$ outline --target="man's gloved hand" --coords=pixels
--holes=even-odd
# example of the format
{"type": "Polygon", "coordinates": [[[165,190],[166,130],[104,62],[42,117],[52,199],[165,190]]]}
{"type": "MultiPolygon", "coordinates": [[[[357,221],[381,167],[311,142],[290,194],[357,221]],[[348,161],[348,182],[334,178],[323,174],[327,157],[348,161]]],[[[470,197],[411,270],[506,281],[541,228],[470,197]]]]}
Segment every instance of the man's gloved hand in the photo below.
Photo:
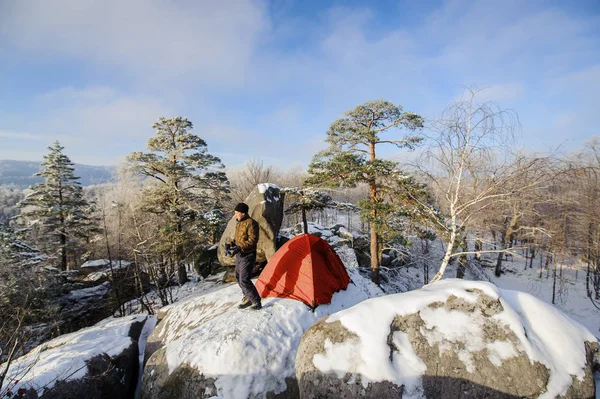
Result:
{"type": "Polygon", "coordinates": [[[233,243],[232,244],[226,243],[225,246],[225,251],[228,256],[234,256],[241,251],[241,248],[233,243]]]}

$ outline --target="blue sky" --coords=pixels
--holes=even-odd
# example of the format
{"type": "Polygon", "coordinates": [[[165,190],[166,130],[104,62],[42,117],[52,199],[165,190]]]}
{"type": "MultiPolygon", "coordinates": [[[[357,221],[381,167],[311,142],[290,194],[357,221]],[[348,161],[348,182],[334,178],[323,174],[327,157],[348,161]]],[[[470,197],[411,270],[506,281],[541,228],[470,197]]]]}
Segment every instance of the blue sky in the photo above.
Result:
{"type": "Polygon", "coordinates": [[[520,145],[532,151],[544,151],[561,144],[566,151],[578,148],[587,140],[600,133],[597,116],[600,93],[600,4],[597,0],[551,1],[510,0],[502,1],[398,1],[238,0],[234,1],[154,0],[22,0],[0,2],[0,159],[40,160],[51,141],[58,139],[74,162],[96,165],[118,164],[128,153],[145,149],[145,141],[154,133],[150,127],[159,116],[186,115],[194,124],[194,132],[207,141],[209,152],[220,157],[227,166],[238,166],[252,157],[283,167],[306,167],[313,154],[325,147],[326,128],[347,110],[368,100],[384,98],[431,119],[436,117],[468,87],[486,88],[479,96],[517,112],[523,129],[520,145]]]}

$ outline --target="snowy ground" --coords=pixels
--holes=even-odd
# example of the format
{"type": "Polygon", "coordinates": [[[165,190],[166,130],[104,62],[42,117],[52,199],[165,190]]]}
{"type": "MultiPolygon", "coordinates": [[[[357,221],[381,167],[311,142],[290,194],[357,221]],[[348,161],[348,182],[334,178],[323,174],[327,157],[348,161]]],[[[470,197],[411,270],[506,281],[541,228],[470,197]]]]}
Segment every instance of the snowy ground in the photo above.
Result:
{"type": "Polygon", "coordinates": [[[136,315],[122,318],[108,318],[91,327],[85,328],[73,333],[62,335],[39,346],[25,356],[21,357],[11,364],[5,383],[0,391],[1,394],[7,390],[16,392],[21,388],[27,389],[34,388],[40,397],[45,390],[51,388],[58,380],[65,381],[80,379],[88,373],[86,362],[92,358],[103,353],[113,357],[120,354],[131,345],[132,339],[128,336],[132,323],[145,320],[146,315],[136,315]]]}
{"type": "Polygon", "coordinates": [[[159,326],[169,327],[158,331],[167,348],[166,356],[171,372],[183,364],[199,370],[206,377],[214,378],[218,397],[243,399],[268,392],[280,393],[286,389],[286,377],[295,377],[295,359],[296,351],[303,333],[322,317],[350,307],[366,299],[382,295],[382,291],[368,280],[363,278],[352,264],[357,264],[352,250],[346,247],[339,252],[347,264],[352,281],[347,290],[334,294],[331,304],[318,306],[314,312],[301,302],[282,298],[264,298],[262,311],[240,310],[236,308],[242,296],[240,289],[234,285],[192,296],[185,300],[167,307],[168,313],[159,326]]]}
{"type": "MultiPolygon", "coordinates": [[[[562,273],[562,277],[557,276],[555,306],[572,318],[583,325],[598,338],[600,338],[600,312],[586,295],[585,269],[565,266],[562,273]]],[[[510,261],[503,262],[504,273],[499,278],[495,277],[493,268],[485,268],[491,281],[501,288],[520,291],[528,293],[547,303],[552,303],[553,280],[551,271],[543,270],[541,279],[539,268],[524,268],[525,263],[524,259],[515,257],[510,261]]],[[[556,270],[559,275],[561,270],[556,270]]]]}

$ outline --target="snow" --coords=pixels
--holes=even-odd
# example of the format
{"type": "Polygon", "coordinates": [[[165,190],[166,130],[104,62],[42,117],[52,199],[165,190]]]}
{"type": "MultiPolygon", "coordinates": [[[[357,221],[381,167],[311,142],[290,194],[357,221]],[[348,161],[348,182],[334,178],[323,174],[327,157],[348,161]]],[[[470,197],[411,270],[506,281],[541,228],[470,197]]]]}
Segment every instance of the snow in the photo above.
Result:
{"type": "Polygon", "coordinates": [[[226,286],[169,306],[167,315],[159,325],[157,333],[166,345],[166,356],[170,373],[183,364],[195,368],[206,377],[214,377],[219,397],[244,399],[254,395],[261,395],[272,390],[276,394],[286,390],[285,377],[295,377],[295,361],[296,351],[303,333],[322,317],[350,307],[357,303],[374,296],[382,295],[382,290],[360,275],[355,267],[357,263],[353,251],[346,247],[340,254],[346,262],[352,282],[345,291],[334,294],[331,304],[318,306],[314,312],[301,302],[282,298],[264,298],[262,311],[240,310],[236,307],[242,295],[238,285],[226,286]]]}
{"type": "MultiPolygon", "coordinates": [[[[332,231],[328,229],[317,223],[309,222],[307,224],[309,234],[313,234],[318,236],[325,240],[329,240],[332,237],[336,237],[332,231]]],[[[295,227],[296,232],[303,232],[303,223],[298,223],[295,227]]]]}
{"type": "Polygon", "coordinates": [[[138,357],[139,361],[139,366],[138,383],[134,395],[134,399],[138,397],[139,390],[141,386],[142,376],[143,375],[144,363],[145,349],[149,335],[151,334],[157,323],[157,317],[153,315],[152,316],[148,316],[138,340],[138,347],[139,353],[138,357]]]}
{"type": "Polygon", "coordinates": [[[84,278],[83,281],[96,282],[108,277],[108,272],[99,271],[91,273],[84,278]]]}
{"type": "Polygon", "coordinates": [[[59,380],[69,381],[84,377],[87,373],[86,362],[92,358],[104,353],[112,357],[117,356],[131,345],[132,339],[128,336],[132,322],[141,322],[146,319],[146,315],[136,315],[116,319],[112,318],[106,319],[91,327],[86,328],[73,333],[62,335],[36,348],[28,354],[18,359],[11,364],[7,377],[12,391],[16,392],[19,388],[36,390],[39,396],[43,395],[45,389],[51,388],[59,380]]]}
{"type": "Polygon", "coordinates": [[[79,267],[81,268],[98,267],[102,267],[106,266],[110,263],[109,260],[105,259],[98,259],[100,260],[87,261],[79,267]]]}
{"type": "MultiPolygon", "coordinates": [[[[557,302],[554,306],[585,326],[600,339],[600,311],[596,309],[586,294],[585,270],[581,270],[576,267],[564,267],[562,278],[557,276],[557,302]]],[[[522,291],[533,295],[546,303],[552,303],[552,287],[553,283],[552,272],[548,275],[545,269],[540,277],[538,268],[524,270],[523,265],[525,260],[515,257],[515,261],[503,261],[503,268],[504,272],[499,278],[494,276],[493,269],[487,269],[490,280],[500,288],[522,291]]]]}
{"type": "MultiPolygon", "coordinates": [[[[80,266],[81,269],[90,268],[109,268],[111,264],[110,260],[106,259],[97,259],[99,260],[88,261],[80,266]]],[[[126,268],[130,266],[132,262],[123,260],[112,260],[112,268],[115,269],[126,268]]]]}
{"type": "Polygon", "coordinates": [[[276,185],[271,183],[261,183],[257,185],[259,192],[259,193],[263,194],[270,188],[278,189],[280,188],[276,185]]]}
{"type": "Polygon", "coordinates": [[[81,300],[87,298],[107,295],[111,289],[111,282],[104,282],[103,284],[96,286],[72,291],[68,294],[68,298],[72,300],[81,300]]]}
{"type": "MultiPolygon", "coordinates": [[[[465,363],[468,370],[473,368],[470,356],[471,351],[487,349],[494,364],[498,364],[516,354],[516,349],[527,353],[533,361],[537,360],[546,365],[551,373],[548,389],[540,398],[553,398],[562,395],[572,382],[571,375],[582,379],[586,362],[583,341],[596,341],[595,337],[583,326],[564,315],[553,307],[525,293],[499,289],[491,283],[449,279],[426,286],[419,290],[367,300],[354,307],[339,312],[329,317],[328,322],[340,321],[348,330],[356,335],[358,342],[351,345],[347,343],[328,345],[325,353],[314,357],[314,363],[322,372],[329,372],[335,370],[338,375],[348,373],[360,374],[364,385],[370,382],[388,381],[407,386],[407,397],[422,397],[417,377],[424,371],[422,362],[417,358],[411,345],[402,333],[393,336],[400,353],[408,355],[400,363],[381,361],[390,357],[387,340],[393,318],[419,312],[426,325],[423,333],[430,344],[452,341],[464,342],[465,348],[457,354],[465,363]],[[430,309],[429,303],[440,301],[444,302],[452,295],[471,303],[477,300],[478,293],[468,291],[474,288],[493,298],[500,298],[505,310],[493,317],[513,331],[519,340],[517,349],[506,343],[484,341],[482,324],[475,319],[482,316],[475,313],[467,315],[457,311],[449,311],[442,308],[430,309]]],[[[442,344],[440,351],[445,349],[442,344]]]]}

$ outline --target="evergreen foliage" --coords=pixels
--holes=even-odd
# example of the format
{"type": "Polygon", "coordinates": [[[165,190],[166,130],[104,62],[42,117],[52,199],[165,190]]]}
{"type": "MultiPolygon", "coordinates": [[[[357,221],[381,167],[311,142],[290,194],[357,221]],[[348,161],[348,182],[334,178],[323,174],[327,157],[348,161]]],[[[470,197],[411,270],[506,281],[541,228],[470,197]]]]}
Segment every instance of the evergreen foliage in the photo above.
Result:
{"type": "Polygon", "coordinates": [[[381,233],[385,230],[386,222],[395,208],[392,200],[407,186],[408,180],[398,186],[398,163],[377,157],[376,150],[380,144],[390,144],[400,148],[414,148],[422,139],[415,134],[393,139],[382,139],[381,134],[395,128],[404,128],[411,132],[421,129],[423,125],[423,117],[411,112],[404,112],[402,108],[382,99],[365,103],[345,113],[345,117],[332,123],[327,133],[328,149],[316,154],[308,168],[311,175],[305,183],[309,185],[344,186],[353,187],[362,182],[369,185],[369,198],[359,204],[363,210],[363,216],[371,225],[371,264],[373,281],[379,284],[379,265],[381,233]]]}
{"type": "Polygon", "coordinates": [[[192,122],[184,117],[161,118],[152,126],[157,133],[147,141],[147,147],[150,152],[135,152],[129,155],[128,160],[130,168],[134,173],[150,178],[150,183],[144,190],[142,209],[147,212],[160,215],[163,221],[160,231],[161,240],[154,247],[157,255],[166,267],[174,266],[177,270],[179,283],[186,282],[187,276],[184,261],[189,258],[199,246],[202,238],[211,240],[215,231],[206,228],[211,225],[210,218],[203,217],[208,211],[221,209],[223,201],[227,199],[228,181],[224,172],[219,171],[223,166],[220,159],[208,153],[206,142],[189,131],[193,128],[192,122]],[[208,233],[211,237],[202,237],[198,234],[203,231],[208,233]]]}
{"type": "Polygon", "coordinates": [[[74,251],[79,243],[90,238],[92,234],[99,232],[96,220],[90,217],[92,213],[92,206],[84,199],[82,188],[73,172],[73,162],[62,152],[64,148],[56,140],[52,146],[48,147],[49,153],[45,155],[40,172],[35,175],[43,177],[45,181],[32,187],[30,192],[18,205],[21,210],[21,216],[31,228],[33,241],[43,249],[45,253],[58,256],[60,268],[67,271],[69,264],[68,255],[74,251]]]}

